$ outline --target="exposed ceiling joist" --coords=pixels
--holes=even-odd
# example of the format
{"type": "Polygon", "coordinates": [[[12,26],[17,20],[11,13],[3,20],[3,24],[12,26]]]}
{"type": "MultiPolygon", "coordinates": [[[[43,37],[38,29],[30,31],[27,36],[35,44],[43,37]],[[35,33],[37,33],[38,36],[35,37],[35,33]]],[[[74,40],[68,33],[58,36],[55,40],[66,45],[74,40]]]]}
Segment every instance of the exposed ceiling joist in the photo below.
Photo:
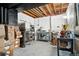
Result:
{"type": "Polygon", "coordinates": [[[35,9],[43,16],[45,16],[42,11],[38,8],[35,9]]]}
{"type": "Polygon", "coordinates": [[[54,9],[52,5],[54,4],[49,4],[47,5],[46,6],[46,7],[48,10],[50,14],[50,15],[54,15],[54,9]]]}
{"type": "Polygon", "coordinates": [[[53,8],[53,12],[55,15],[55,9],[53,4],[51,4],[52,10],[53,8]]]}
{"type": "Polygon", "coordinates": [[[40,17],[40,15],[33,9],[30,10],[38,17],[40,17]]]}
{"type": "Polygon", "coordinates": [[[38,16],[41,17],[43,16],[34,8],[33,9],[38,16]]]}
{"type": "Polygon", "coordinates": [[[42,11],[45,15],[46,17],[47,15],[47,14],[45,10],[44,11],[44,6],[38,7],[41,9],[39,10],[43,10],[42,11]]]}
{"type": "Polygon", "coordinates": [[[37,17],[39,17],[33,12],[35,11],[30,10],[26,10],[29,12],[33,15],[37,17]]]}
{"type": "Polygon", "coordinates": [[[45,5],[50,14],[52,13],[50,9],[49,5],[45,5]]]}
{"type": "Polygon", "coordinates": [[[33,18],[37,17],[32,14],[26,11],[24,11],[24,13],[29,15],[33,17],[33,18]]]}
{"type": "Polygon", "coordinates": [[[66,12],[68,5],[67,3],[48,3],[50,4],[46,4],[42,6],[33,8],[28,10],[24,10],[30,13],[27,14],[29,14],[35,18],[37,18],[51,15],[58,15],[66,12]]]}

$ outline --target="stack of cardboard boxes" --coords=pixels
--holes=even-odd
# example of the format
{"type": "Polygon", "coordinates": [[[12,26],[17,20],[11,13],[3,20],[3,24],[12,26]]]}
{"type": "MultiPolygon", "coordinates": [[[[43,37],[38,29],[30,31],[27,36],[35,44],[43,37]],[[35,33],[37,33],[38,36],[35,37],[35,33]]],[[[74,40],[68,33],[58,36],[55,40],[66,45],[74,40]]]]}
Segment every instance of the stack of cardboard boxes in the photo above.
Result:
{"type": "Polygon", "coordinates": [[[5,30],[4,25],[1,24],[0,27],[0,52],[1,54],[4,49],[5,43],[4,45],[5,34],[5,30]]]}
{"type": "Polygon", "coordinates": [[[14,45],[15,40],[14,33],[14,26],[7,25],[7,28],[4,29],[8,29],[7,36],[8,36],[8,40],[10,44],[10,46],[7,52],[8,55],[13,55],[14,45]]]}
{"type": "Polygon", "coordinates": [[[21,47],[20,46],[20,39],[22,36],[18,26],[16,26],[15,29],[15,48],[21,47]]]}
{"type": "Polygon", "coordinates": [[[15,48],[20,46],[20,37],[22,37],[21,33],[18,26],[16,27],[17,26],[6,25],[6,26],[2,24],[1,26],[0,24],[0,54],[4,52],[5,50],[5,54],[11,56],[13,55],[13,52],[15,48]]]}

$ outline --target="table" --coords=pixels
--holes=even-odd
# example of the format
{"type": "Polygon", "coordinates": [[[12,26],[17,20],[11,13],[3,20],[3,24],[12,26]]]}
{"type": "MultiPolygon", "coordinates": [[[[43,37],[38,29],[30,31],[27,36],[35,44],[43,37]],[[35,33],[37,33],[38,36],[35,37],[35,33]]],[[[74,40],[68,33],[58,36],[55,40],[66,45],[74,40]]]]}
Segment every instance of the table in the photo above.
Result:
{"type": "Polygon", "coordinates": [[[75,39],[71,38],[57,38],[57,54],[59,57],[59,50],[68,51],[72,53],[70,54],[74,54],[73,49],[73,40],[75,39]],[[60,47],[59,43],[60,41],[64,42],[66,39],[68,43],[69,41],[71,45],[71,47],[69,48],[64,48],[60,47]]]}

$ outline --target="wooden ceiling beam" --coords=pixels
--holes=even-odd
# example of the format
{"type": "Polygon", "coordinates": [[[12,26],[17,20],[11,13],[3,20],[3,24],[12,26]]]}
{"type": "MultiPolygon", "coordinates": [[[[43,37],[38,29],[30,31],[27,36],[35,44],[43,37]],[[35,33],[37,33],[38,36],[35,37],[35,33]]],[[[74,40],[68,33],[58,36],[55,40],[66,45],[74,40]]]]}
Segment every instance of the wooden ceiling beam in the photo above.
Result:
{"type": "Polygon", "coordinates": [[[26,10],[28,11],[37,17],[38,17],[37,13],[36,15],[32,10],[26,10]]]}
{"type": "Polygon", "coordinates": [[[53,15],[54,15],[54,11],[52,5],[53,4],[48,4],[51,6],[49,7],[53,15]]]}
{"type": "Polygon", "coordinates": [[[42,11],[38,8],[34,8],[38,11],[38,14],[39,12],[41,16],[45,16],[42,11]]]}
{"type": "Polygon", "coordinates": [[[33,9],[30,10],[38,17],[40,17],[38,13],[35,13],[37,12],[33,9]]]}
{"type": "Polygon", "coordinates": [[[37,18],[33,16],[24,12],[23,11],[24,14],[34,18],[37,18]]]}
{"type": "Polygon", "coordinates": [[[61,13],[66,12],[68,5],[67,3],[62,3],[61,6],[61,13]]]}
{"type": "Polygon", "coordinates": [[[50,14],[47,8],[46,7],[45,5],[44,8],[44,9],[47,14],[47,16],[50,15],[50,14]]]}
{"type": "Polygon", "coordinates": [[[38,8],[44,16],[46,16],[44,12],[39,8],[38,8]]]}
{"type": "Polygon", "coordinates": [[[45,5],[49,13],[52,14],[52,11],[50,9],[50,5],[48,4],[46,5],[45,5]]]}
{"type": "Polygon", "coordinates": [[[52,6],[54,14],[54,16],[56,12],[55,9],[54,4],[52,4],[52,6]]]}
{"type": "Polygon", "coordinates": [[[44,11],[44,6],[41,6],[39,7],[41,11],[45,14],[46,17],[47,15],[47,14],[45,10],[44,11]]]}
{"type": "Polygon", "coordinates": [[[58,4],[55,5],[54,6],[56,15],[58,12],[58,14],[62,14],[63,12],[62,7],[63,3],[58,4]],[[58,7],[57,5],[58,5],[60,6],[58,7]],[[57,7],[57,8],[56,9],[56,7],[57,7]]]}
{"type": "Polygon", "coordinates": [[[25,13],[35,18],[37,17],[32,14],[26,11],[23,12],[25,13]]]}
{"type": "Polygon", "coordinates": [[[52,13],[51,16],[55,15],[55,11],[54,8],[53,3],[50,3],[50,9],[52,13]]]}
{"type": "Polygon", "coordinates": [[[40,13],[41,18],[42,17],[44,16],[42,12],[37,8],[34,9],[36,10],[39,15],[40,13]]]}
{"type": "Polygon", "coordinates": [[[62,12],[66,12],[67,8],[63,8],[62,11],[62,12]]]}
{"type": "Polygon", "coordinates": [[[54,3],[53,5],[55,9],[58,8],[56,9],[61,8],[61,3],[54,3]]]}
{"type": "Polygon", "coordinates": [[[33,9],[35,12],[36,13],[40,16],[38,17],[44,17],[40,14],[39,10],[38,12],[36,8],[33,8],[33,9]]]}
{"type": "Polygon", "coordinates": [[[64,7],[68,7],[68,3],[63,3],[62,5],[62,9],[64,7]]]}

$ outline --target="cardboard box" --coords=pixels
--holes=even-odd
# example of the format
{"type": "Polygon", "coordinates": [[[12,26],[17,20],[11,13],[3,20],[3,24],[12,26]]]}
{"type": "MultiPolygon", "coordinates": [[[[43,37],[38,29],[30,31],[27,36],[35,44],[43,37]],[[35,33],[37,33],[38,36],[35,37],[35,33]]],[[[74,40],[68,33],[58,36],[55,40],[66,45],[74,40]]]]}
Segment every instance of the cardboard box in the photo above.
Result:
{"type": "Polygon", "coordinates": [[[0,24],[0,38],[4,38],[5,36],[5,29],[4,25],[0,24]]]}
{"type": "Polygon", "coordinates": [[[21,46],[18,44],[14,46],[16,47],[14,48],[19,48],[21,46]]]}
{"type": "Polygon", "coordinates": [[[21,31],[20,31],[18,26],[15,26],[15,27],[16,39],[18,37],[19,39],[21,35],[21,31]]]}
{"type": "Polygon", "coordinates": [[[14,27],[15,26],[10,26],[9,24],[8,29],[8,38],[11,43],[14,43],[15,39],[14,27]]]}
{"type": "Polygon", "coordinates": [[[54,38],[51,40],[51,44],[56,46],[57,44],[57,38],[54,38]]]}
{"type": "Polygon", "coordinates": [[[19,48],[20,46],[20,39],[16,39],[15,44],[15,48],[19,48]]]}
{"type": "Polygon", "coordinates": [[[4,43],[4,38],[0,38],[0,52],[3,52],[5,44],[4,43]]]}
{"type": "Polygon", "coordinates": [[[3,48],[0,48],[0,53],[4,52],[3,51],[3,48]]]}
{"type": "Polygon", "coordinates": [[[76,46],[75,44],[76,48],[76,51],[79,52],[79,38],[77,38],[76,41],[76,46]]]}
{"type": "Polygon", "coordinates": [[[7,53],[9,56],[13,56],[14,48],[14,46],[12,44],[8,50],[7,49],[7,53]]]}

